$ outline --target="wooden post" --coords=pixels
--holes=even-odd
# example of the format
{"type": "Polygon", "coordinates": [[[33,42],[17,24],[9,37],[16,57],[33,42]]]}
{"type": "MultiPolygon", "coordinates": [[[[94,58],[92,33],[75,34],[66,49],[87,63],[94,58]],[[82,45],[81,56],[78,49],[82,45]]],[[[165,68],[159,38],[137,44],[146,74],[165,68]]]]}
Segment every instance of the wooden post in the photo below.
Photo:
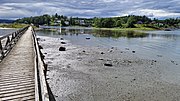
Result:
{"type": "Polygon", "coordinates": [[[12,48],[16,43],[18,40],[22,35],[22,34],[26,33],[24,32],[28,30],[27,29],[30,27],[28,26],[26,27],[21,29],[11,34],[10,34],[0,37],[0,55],[1,53],[0,59],[0,63],[2,59],[9,53],[12,48]],[[5,46],[3,42],[3,46],[2,44],[2,40],[5,40],[5,46]]]}
{"type": "Polygon", "coordinates": [[[10,41],[9,35],[7,38],[6,45],[4,46],[8,46],[8,45],[10,41]]]}
{"type": "Polygon", "coordinates": [[[2,44],[0,39],[0,55],[1,53],[0,61],[4,56],[4,54],[2,44]]]}

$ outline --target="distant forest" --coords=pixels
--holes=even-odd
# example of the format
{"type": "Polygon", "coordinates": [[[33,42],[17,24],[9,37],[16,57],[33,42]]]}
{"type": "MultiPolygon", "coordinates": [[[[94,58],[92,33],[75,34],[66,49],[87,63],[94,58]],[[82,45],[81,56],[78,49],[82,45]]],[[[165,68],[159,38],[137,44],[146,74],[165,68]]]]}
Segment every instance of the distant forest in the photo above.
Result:
{"type": "Polygon", "coordinates": [[[59,26],[60,24],[63,26],[86,26],[86,27],[90,26],[100,28],[135,28],[137,24],[141,25],[145,27],[162,28],[160,27],[167,28],[179,28],[180,26],[180,19],[178,18],[170,18],[163,20],[155,19],[151,19],[146,16],[138,16],[132,15],[120,17],[101,18],[96,17],[92,18],[83,18],[73,17],[69,17],[62,15],[58,15],[57,13],[54,15],[50,15],[46,14],[41,16],[30,17],[26,17],[21,19],[16,20],[15,22],[18,23],[33,24],[36,26],[42,25],[55,26],[59,26]]]}
{"type": "Polygon", "coordinates": [[[0,19],[0,23],[12,23],[16,21],[14,20],[10,20],[4,19],[0,19]]]}

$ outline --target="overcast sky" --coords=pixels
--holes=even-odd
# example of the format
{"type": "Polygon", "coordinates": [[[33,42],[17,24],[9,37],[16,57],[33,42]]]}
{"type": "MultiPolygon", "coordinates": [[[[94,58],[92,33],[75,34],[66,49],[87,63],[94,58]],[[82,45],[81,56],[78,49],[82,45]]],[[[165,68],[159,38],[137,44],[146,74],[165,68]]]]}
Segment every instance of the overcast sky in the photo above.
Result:
{"type": "Polygon", "coordinates": [[[172,17],[177,18],[175,17],[180,17],[180,0],[0,0],[0,19],[13,19],[25,17],[34,16],[45,14],[49,14],[51,15],[57,13],[61,15],[83,17],[106,17],[114,16],[135,15],[145,15],[152,18],[165,18],[172,17]]]}

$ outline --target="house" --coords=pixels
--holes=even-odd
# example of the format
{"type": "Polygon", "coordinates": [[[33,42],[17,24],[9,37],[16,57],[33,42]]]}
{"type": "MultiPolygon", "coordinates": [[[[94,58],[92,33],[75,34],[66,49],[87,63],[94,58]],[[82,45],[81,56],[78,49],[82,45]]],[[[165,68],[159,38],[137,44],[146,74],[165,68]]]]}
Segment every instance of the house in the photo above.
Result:
{"type": "Polygon", "coordinates": [[[143,22],[142,21],[138,21],[137,24],[143,24],[143,22]]]}

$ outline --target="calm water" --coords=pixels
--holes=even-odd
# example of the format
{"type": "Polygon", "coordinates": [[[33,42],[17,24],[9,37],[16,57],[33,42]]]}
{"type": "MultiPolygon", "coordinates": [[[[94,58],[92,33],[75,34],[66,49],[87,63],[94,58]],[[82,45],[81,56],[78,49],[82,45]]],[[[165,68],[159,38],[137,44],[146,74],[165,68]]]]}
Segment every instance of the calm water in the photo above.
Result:
{"type": "Polygon", "coordinates": [[[145,32],[148,34],[143,36],[139,36],[135,33],[133,36],[132,32],[124,32],[104,31],[100,30],[84,29],[79,29],[65,28],[67,29],[63,29],[61,34],[56,31],[44,31],[46,30],[38,31],[37,34],[40,35],[54,37],[62,37],[66,39],[71,41],[71,43],[84,46],[89,46],[106,47],[110,48],[111,47],[116,47],[122,50],[130,49],[130,51],[135,50],[137,55],[138,55],[143,58],[158,59],[160,59],[170,61],[172,60],[178,62],[179,65],[180,63],[180,30],[170,31],[151,31],[145,32]],[[90,40],[85,39],[88,37],[90,40]]]}
{"type": "Polygon", "coordinates": [[[0,36],[6,35],[7,34],[11,34],[11,33],[16,31],[18,29],[0,29],[0,36]]]}

